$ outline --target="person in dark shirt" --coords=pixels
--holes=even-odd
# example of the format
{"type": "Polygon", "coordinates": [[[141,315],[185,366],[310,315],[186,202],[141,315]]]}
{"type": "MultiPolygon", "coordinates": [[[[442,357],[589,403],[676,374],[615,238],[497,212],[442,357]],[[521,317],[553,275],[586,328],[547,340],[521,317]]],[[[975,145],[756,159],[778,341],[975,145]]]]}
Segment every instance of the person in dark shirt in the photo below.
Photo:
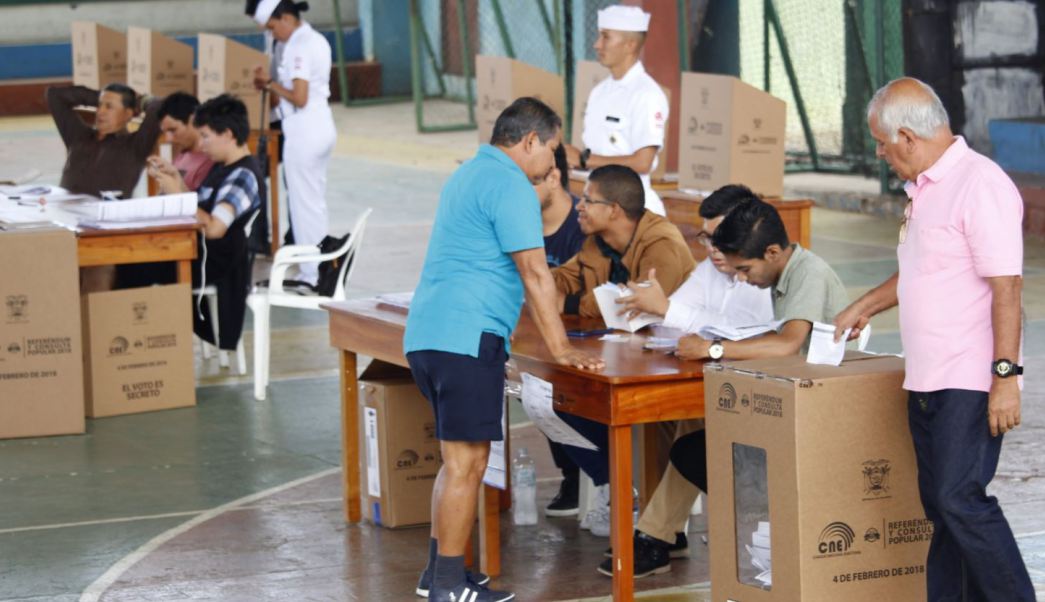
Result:
{"type": "MultiPolygon", "coordinates": [[[[579,251],[586,237],[579,227],[576,205],[579,200],[569,192],[569,167],[564,146],[560,144],[554,152],[555,166],[543,180],[535,186],[541,208],[544,233],[544,245],[549,268],[557,267],[568,260],[579,251]]],[[[545,515],[551,517],[562,517],[578,515],[579,485],[580,467],[570,458],[563,445],[548,439],[553,461],[563,476],[558,493],[545,508],[545,515]]]]}
{"type": "Polygon", "coordinates": [[[559,267],[578,252],[585,239],[585,235],[580,228],[576,206],[579,199],[569,192],[569,168],[564,147],[560,144],[555,153],[555,167],[542,182],[535,186],[541,205],[544,234],[544,244],[549,268],[559,267]]]}
{"type": "Polygon", "coordinates": [[[148,103],[141,126],[133,134],[126,129],[138,108],[138,97],[132,89],[122,84],[111,83],[100,92],[82,86],[52,87],[45,92],[48,107],[67,150],[67,158],[63,169],[60,185],[72,192],[100,196],[103,191],[118,191],[125,199],[131,197],[139,179],[147,157],[152,153],[160,134],[158,114],[160,103],[157,99],[148,103]],[[97,107],[94,127],[85,123],[73,109],[81,105],[97,107]]]}
{"type": "MultiPolygon", "coordinates": [[[[229,350],[235,349],[241,333],[251,272],[248,250],[246,226],[261,206],[262,199],[266,198],[265,181],[259,165],[247,146],[249,127],[246,106],[238,99],[228,95],[221,95],[200,105],[193,116],[193,123],[200,133],[202,151],[215,163],[197,190],[198,198],[197,219],[202,227],[204,240],[192,265],[193,287],[214,283],[217,288],[218,298],[219,348],[229,350]]],[[[149,176],[155,178],[163,194],[190,192],[178,169],[160,157],[149,157],[149,176]]],[[[197,335],[214,344],[208,311],[194,313],[194,329],[197,335]]]]}

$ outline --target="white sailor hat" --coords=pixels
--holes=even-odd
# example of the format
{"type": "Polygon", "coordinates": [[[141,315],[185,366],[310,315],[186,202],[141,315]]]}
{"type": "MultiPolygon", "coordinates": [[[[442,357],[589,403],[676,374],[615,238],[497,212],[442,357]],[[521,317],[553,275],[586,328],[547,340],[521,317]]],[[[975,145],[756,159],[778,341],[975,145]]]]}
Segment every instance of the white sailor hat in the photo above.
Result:
{"type": "Polygon", "coordinates": [[[279,4],[281,0],[260,0],[254,13],[253,18],[258,24],[264,26],[268,21],[279,4]]]}
{"type": "Polygon", "coordinates": [[[647,32],[650,20],[650,14],[635,6],[614,5],[598,11],[598,30],[611,30],[635,32],[647,32]]]}

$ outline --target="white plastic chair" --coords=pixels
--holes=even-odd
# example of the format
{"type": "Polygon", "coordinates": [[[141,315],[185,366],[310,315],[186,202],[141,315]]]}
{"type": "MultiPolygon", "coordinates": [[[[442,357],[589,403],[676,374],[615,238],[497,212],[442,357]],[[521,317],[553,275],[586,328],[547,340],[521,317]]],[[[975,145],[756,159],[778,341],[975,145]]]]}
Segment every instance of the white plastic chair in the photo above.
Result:
{"type": "MultiPolygon", "coordinates": [[[[208,305],[214,340],[218,342],[219,328],[217,304],[217,289],[213,284],[200,288],[194,289],[192,293],[194,297],[201,295],[207,297],[208,305]]],[[[229,368],[228,352],[200,339],[203,359],[209,359],[212,347],[216,348],[220,368],[229,368]]],[[[236,348],[237,371],[239,375],[247,375],[247,370],[244,343],[241,335],[236,348]]],[[[245,237],[249,240],[254,223],[260,213],[260,208],[247,221],[244,226],[245,237]]]]}
{"type": "Polygon", "coordinates": [[[274,257],[267,288],[257,286],[246,300],[253,313],[254,353],[254,392],[256,400],[264,400],[269,379],[270,349],[270,307],[275,306],[304,309],[319,310],[321,304],[345,299],[345,287],[356,267],[355,256],[361,246],[367,221],[373,209],[367,208],[357,219],[345,244],[333,253],[320,253],[314,245],[290,245],[281,247],[274,257]],[[283,287],[287,270],[292,265],[326,261],[343,256],[344,258],[333,296],[311,295],[285,291],[283,287]]]}

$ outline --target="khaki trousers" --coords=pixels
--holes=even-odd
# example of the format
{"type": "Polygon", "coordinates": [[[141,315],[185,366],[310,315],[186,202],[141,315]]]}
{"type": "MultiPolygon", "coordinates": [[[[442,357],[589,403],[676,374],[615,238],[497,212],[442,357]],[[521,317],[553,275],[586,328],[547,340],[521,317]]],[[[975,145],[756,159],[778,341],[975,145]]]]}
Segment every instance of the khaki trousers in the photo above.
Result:
{"type": "MultiPolygon", "coordinates": [[[[668,462],[660,481],[642,513],[636,527],[639,531],[668,543],[674,543],[676,533],[682,530],[692,507],[701,492],[698,488],[687,480],[668,462]]],[[[704,419],[692,419],[677,422],[674,439],[704,428],[704,419]]]]}

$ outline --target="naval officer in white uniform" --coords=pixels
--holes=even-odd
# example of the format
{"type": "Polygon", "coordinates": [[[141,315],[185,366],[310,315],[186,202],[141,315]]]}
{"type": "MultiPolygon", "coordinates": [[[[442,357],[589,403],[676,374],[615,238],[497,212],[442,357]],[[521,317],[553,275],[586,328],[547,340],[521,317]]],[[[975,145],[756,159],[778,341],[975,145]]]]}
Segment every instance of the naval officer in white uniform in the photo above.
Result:
{"type": "Polygon", "coordinates": [[[568,159],[571,167],[589,170],[609,164],[627,165],[640,175],[645,189],[646,208],[660,215],[666,214],[663,203],[651,187],[650,173],[656,169],[658,151],[664,144],[669,107],[668,100],[660,86],[645,70],[639,58],[649,26],[650,14],[636,7],[615,5],[598,11],[599,36],[594,45],[600,64],[610,70],[611,75],[593,88],[587,101],[584,119],[583,150],[567,144],[568,159]]]}
{"type": "MultiPolygon", "coordinates": [[[[256,85],[266,88],[279,99],[279,110],[285,142],[283,159],[287,188],[291,192],[288,203],[294,241],[297,245],[318,245],[328,233],[328,216],[326,200],[327,168],[336,140],[335,124],[329,104],[332,55],[330,46],[325,38],[301,18],[301,12],[308,10],[308,3],[289,0],[260,0],[254,16],[256,21],[266,27],[283,46],[282,56],[274,78],[270,79],[256,78],[256,85]]],[[[298,280],[314,285],[318,278],[318,264],[300,264],[298,280]]]]}

